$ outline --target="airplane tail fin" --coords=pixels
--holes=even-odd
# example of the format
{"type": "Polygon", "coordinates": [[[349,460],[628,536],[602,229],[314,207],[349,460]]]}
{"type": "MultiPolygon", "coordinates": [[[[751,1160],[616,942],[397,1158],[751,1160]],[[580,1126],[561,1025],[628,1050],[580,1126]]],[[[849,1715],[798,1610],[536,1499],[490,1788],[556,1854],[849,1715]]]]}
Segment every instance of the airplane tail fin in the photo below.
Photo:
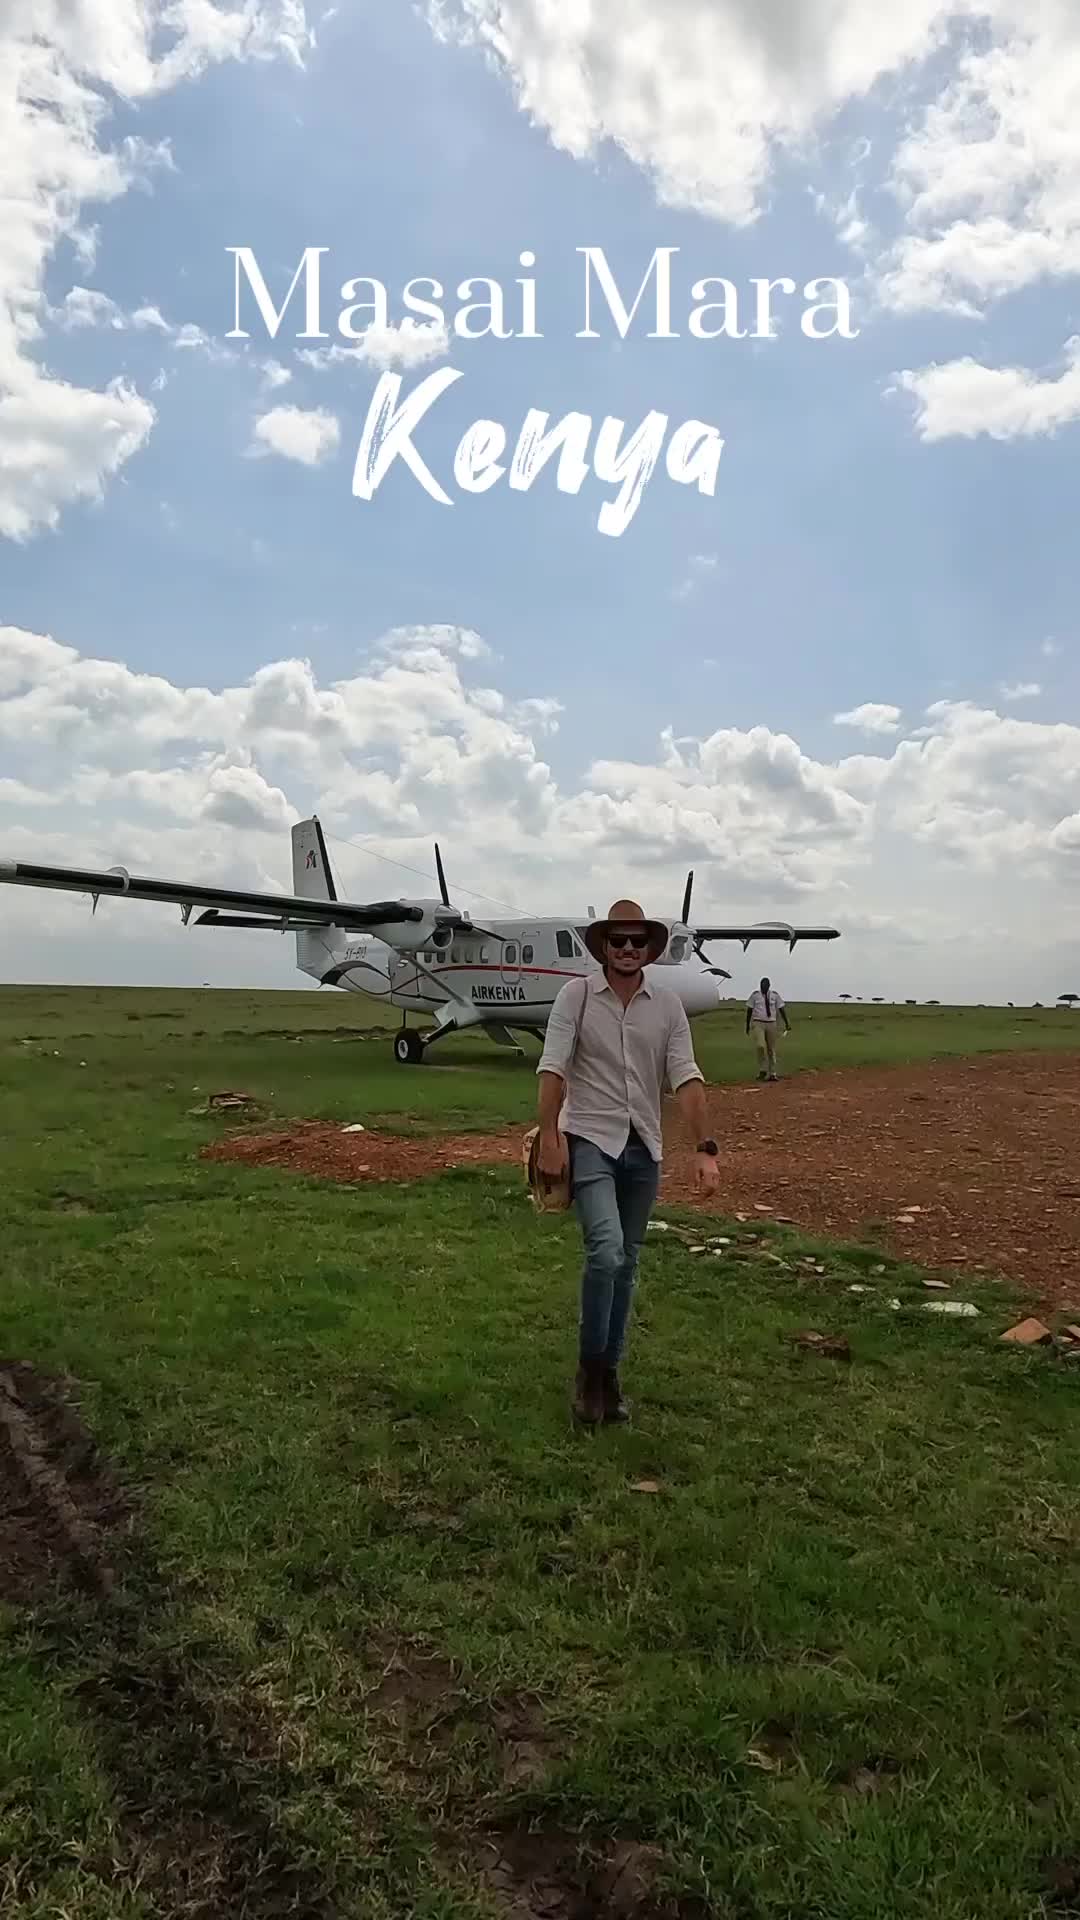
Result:
{"type": "Polygon", "coordinates": [[[338,896],[320,822],[314,817],[292,826],[293,889],[296,896],[307,899],[336,900],[338,896]]]}
{"type": "MultiPolygon", "coordinates": [[[[293,891],[297,897],[319,901],[336,900],[338,896],[321,826],[316,817],[296,823],[291,830],[292,850],[293,891]]],[[[298,970],[320,980],[336,958],[335,929],[326,928],[296,933],[296,962],[298,970]]]]}

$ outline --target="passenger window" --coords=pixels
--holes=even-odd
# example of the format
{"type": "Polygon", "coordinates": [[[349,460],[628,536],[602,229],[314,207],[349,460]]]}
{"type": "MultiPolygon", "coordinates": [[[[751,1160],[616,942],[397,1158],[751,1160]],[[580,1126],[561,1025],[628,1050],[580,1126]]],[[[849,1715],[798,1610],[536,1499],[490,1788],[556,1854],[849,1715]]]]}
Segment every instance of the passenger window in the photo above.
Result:
{"type": "Polygon", "coordinates": [[[533,961],[534,953],[533,945],[527,943],[522,946],[522,963],[528,965],[533,961]]]}
{"type": "Polygon", "coordinates": [[[510,942],[505,946],[504,960],[504,964],[508,966],[513,966],[517,964],[517,942],[510,942]]]}
{"type": "Polygon", "coordinates": [[[557,950],[559,957],[570,959],[574,956],[574,943],[571,934],[567,931],[559,929],[556,936],[557,950]]]}

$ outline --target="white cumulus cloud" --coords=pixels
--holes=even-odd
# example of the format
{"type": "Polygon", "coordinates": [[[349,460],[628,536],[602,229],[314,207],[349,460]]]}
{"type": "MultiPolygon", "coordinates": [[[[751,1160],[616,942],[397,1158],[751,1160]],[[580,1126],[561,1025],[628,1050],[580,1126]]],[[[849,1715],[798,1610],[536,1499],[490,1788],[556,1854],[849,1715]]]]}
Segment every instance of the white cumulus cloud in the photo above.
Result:
{"type": "Polygon", "coordinates": [[[382,370],[394,368],[409,370],[448,354],[451,339],[444,323],[421,323],[407,316],[399,324],[373,325],[366,329],[354,346],[335,344],[327,348],[303,349],[298,352],[299,359],[319,371],[332,367],[353,364],[370,365],[382,370]]]}
{"type": "MultiPolygon", "coordinates": [[[[585,902],[626,892],[673,913],[692,865],[697,908],[704,916],[830,922],[842,929],[845,987],[858,975],[867,993],[915,991],[1001,998],[1047,997],[1042,971],[1080,930],[1080,726],[1026,720],[963,700],[934,704],[917,736],[891,740],[875,753],[821,759],[770,728],[705,727],[687,739],[663,729],[651,753],[622,753],[613,731],[586,766],[550,764],[559,704],[548,692],[521,699],[497,684],[494,655],[481,636],[450,624],[390,632],[348,677],[322,683],[306,659],[272,659],[243,682],[210,689],[136,671],[17,627],[0,631],[0,854],[281,888],[290,886],[288,825],[318,810],[339,852],[352,898],[430,892],[431,841],[441,840],[452,892],[581,916],[585,902]]],[[[289,962],[236,937],[221,948],[178,944],[171,919],[150,908],[114,909],[78,944],[76,967],[101,966],[97,977],[131,977],[130,939],[137,928],[143,978],[178,978],[178,967],[289,983],[289,962]]],[[[0,917],[0,972],[59,965],[52,931],[82,927],[80,902],[48,903],[12,892],[0,917]]],[[[786,970],[835,991],[832,954],[802,951],[786,970]]]]}
{"type": "MultiPolygon", "coordinates": [[[[780,172],[794,163],[808,172],[814,200],[865,273],[866,290],[896,313],[935,311],[974,318],[1005,297],[1034,285],[1059,285],[1080,275],[1080,11],[1073,0],[901,0],[885,7],[866,0],[602,0],[558,7],[531,0],[426,0],[436,34],[480,48],[505,76],[518,107],[561,150],[588,164],[616,148],[649,178],[660,205],[693,210],[739,228],[765,212],[780,172]],[[900,132],[856,140],[845,130],[844,115],[873,101],[893,104],[900,132]],[[816,185],[831,143],[855,182],[845,195],[816,185]]],[[[1052,431],[1078,417],[1071,360],[1060,380],[958,359],[954,369],[928,370],[931,425],[924,438],[974,429],[938,421],[973,421],[986,410],[999,435],[1052,431]]]]}
{"type": "Polygon", "coordinates": [[[1080,336],[1067,343],[1064,372],[1047,378],[1021,367],[989,368],[970,356],[917,371],[906,370],[895,376],[900,387],[914,397],[918,407],[916,422],[922,440],[929,442],[955,437],[975,438],[984,435],[1000,441],[1049,434],[1080,419],[1080,336]]]}
{"type": "Polygon", "coordinates": [[[891,704],[868,702],[846,712],[833,715],[834,724],[858,729],[871,734],[892,735],[899,731],[902,717],[901,709],[891,704]]]}
{"type": "MultiPolygon", "coordinates": [[[[154,407],[128,383],[114,379],[101,391],[84,389],[51,375],[39,356],[49,314],[44,295],[45,270],[65,238],[90,259],[94,246],[81,221],[86,209],[112,202],[171,161],[167,146],[152,149],[138,138],[108,139],[114,100],[138,104],[224,59],[301,58],[309,38],[299,0],[248,0],[242,8],[220,7],[209,0],[49,0],[8,0],[0,15],[0,536],[22,541],[56,524],[63,509],[77,501],[99,499],[108,480],[144,446],[156,418],[154,407]]],[[[65,325],[124,323],[105,292],[78,288],[61,303],[65,325]]],[[[156,325],[144,308],[130,325],[156,325]]]]}
{"type": "Polygon", "coordinates": [[[429,0],[429,15],[438,32],[482,46],[507,73],[519,106],[565,152],[586,161],[611,142],[648,175],[662,204],[701,211],[737,225],[750,224],[764,205],[774,164],[847,103],[865,96],[880,78],[925,57],[941,44],[950,9],[938,0],[906,0],[892,7],[868,7],[863,0],[805,0],[797,9],[784,0],[592,0],[591,6],[549,7],[532,0],[429,0]]]}
{"type": "Polygon", "coordinates": [[[958,53],[944,82],[895,153],[891,177],[908,226],[883,272],[883,296],[900,311],[935,309],[973,314],[994,300],[1040,282],[1060,281],[1080,273],[1080,16],[1068,0],[973,0],[953,10],[958,22],[968,14],[977,32],[956,39],[958,53]]]}
{"type": "Polygon", "coordinates": [[[335,451],[340,441],[340,426],[336,417],[321,409],[306,410],[291,406],[280,406],[255,419],[253,433],[257,451],[273,453],[308,466],[317,465],[335,451]]]}

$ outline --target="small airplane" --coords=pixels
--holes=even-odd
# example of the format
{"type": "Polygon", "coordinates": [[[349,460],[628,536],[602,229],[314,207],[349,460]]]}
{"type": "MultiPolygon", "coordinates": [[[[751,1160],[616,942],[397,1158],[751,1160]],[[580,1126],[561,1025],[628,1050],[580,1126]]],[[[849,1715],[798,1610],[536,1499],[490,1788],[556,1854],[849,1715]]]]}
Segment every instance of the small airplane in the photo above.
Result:
{"type": "MultiPolygon", "coordinates": [[[[585,945],[586,928],[571,915],[518,917],[483,926],[451,904],[439,847],[434,847],[440,898],[356,903],[339,899],[321,825],[314,816],[292,827],[293,895],[227,889],[130,875],[125,869],[81,870],[0,859],[0,883],[89,894],[96,914],[99,899],[109,897],[179,905],[183,924],[222,928],[268,929],[296,935],[296,967],[322,984],[362,993],[400,1009],[403,1018],[393,1043],[395,1059],[408,1065],[423,1060],[430,1045],[450,1034],[477,1027],[524,1058],[513,1033],[526,1032],[541,1040],[556,995],[568,980],[598,970],[585,945]],[[408,1025],[409,1013],[425,1016],[430,1024],[422,1031],[408,1025]]],[[[728,972],[707,962],[703,949],[710,942],[781,940],[792,950],[799,940],[833,940],[839,931],[829,927],[796,928],[780,923],[702,926],[689,924],[694,874],[689,873],[679,919],[657,916],[670,928],[668,946],[647,974],[677,993],[689,1018],[719,1009],[728,972]]]]}

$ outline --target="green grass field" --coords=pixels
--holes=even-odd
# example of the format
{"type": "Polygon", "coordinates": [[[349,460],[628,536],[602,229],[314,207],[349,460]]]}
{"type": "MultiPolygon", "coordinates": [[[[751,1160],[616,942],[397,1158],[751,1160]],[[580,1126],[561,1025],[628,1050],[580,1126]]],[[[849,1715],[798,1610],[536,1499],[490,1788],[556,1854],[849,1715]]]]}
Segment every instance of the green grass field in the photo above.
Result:
{"type": "MultiPolygon", "coordinates": [[[[1080,1912],[1080,1378],[1054,1353],[1000,1347],[1011,1309],[999,1286],[968,1289],[983,1317],[955,1322],[924,1314],[921,1276],[863,1248],[810,1248],[792,1233],[732,1227],[724,1256],[694,1258],[670,1235],[649,1238],[633,1331],[633,1429],[581,1438],[567,1419],[578,1258],[572,1225],[535,1219],[506,1171],[462,1170],[420,1187],[343,1187],[198,1160],[222,1120],[191,1112],[210,1091],[241,1087],[276,1115],[489,1126],[533,1111],[533,1071],[479,1040],[452,1042],[421,1069],[395,1066],[386,1039],[352,1039],[378,1012],[344,996],[0,989],[0,1358],[77,1378],[83,1418],[132,1494],[133,1527],[114,1552],[120,1587],[112,1598],[60,1588],[0,1609],[0,1911],[34,1920],[364,1916],[363,1920],[718,1916],[723,1920],[1013,1920],[1080,1912]],[[787,1336],[806,1326],[848,1336],[851,1364],[796,1350],[787,1336]]],[[[1056,1011],[794,1007],[788,1068],[909,1061],[962,1052],[1080,1045],[1080,1018],[1056,1011]]],[[[753,1074],[737,1008],[695,1028],[710,1079],[753,1074]]]]}

